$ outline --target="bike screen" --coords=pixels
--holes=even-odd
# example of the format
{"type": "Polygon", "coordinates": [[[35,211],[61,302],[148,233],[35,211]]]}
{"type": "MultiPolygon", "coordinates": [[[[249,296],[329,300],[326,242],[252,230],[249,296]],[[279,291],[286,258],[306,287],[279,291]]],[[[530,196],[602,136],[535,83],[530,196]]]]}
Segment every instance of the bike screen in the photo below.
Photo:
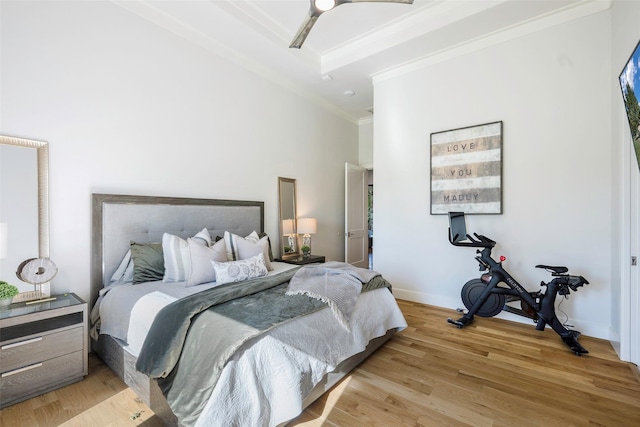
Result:
{"type": "Polygon", "coordinates": [[[454,243],[463,241],[467,240],[466,222],[464,212],[449,212],[449,218],[450,240],[454,243]]]}

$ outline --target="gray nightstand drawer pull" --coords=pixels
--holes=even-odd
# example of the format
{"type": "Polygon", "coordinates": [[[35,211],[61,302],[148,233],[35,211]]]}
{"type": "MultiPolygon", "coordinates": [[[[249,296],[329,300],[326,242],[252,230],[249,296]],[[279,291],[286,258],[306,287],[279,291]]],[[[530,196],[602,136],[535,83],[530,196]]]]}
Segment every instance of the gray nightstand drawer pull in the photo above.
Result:
{"type": "Polygon", "coordinates": [[[38,363],[31,365],[11,371],[3,373],[2,372],[1,378],[3,378],[16,374],[33,369],[40,367],[44,364],[41,363],[38,363]]]}
{"type": "Polygon", "coordinates": [[[44,338],[40,337],[36,337],[36,338],[31,339],[14,343],[10,344],[4,345],[0,348],[2,350],[4,350],[21,346],[37,342],[42,340],[44,338]]]}

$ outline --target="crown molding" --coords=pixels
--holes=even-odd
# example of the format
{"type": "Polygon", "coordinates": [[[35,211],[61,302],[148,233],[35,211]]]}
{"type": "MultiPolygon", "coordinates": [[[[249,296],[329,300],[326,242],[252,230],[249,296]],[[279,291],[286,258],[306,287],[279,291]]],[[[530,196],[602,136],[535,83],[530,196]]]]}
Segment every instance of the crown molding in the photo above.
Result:
{"type": "Polygon", "coordinates": [[[566,6],[563,10],[550,12],[544,15],[471,40],[398,65],[376,73],[371,76],[374,85],[382,81],[393,78],[465,55],[524,36],[587,16],[610,9],[613,0],[585,0],[580,2],[566,6]]]}
{"type": "Polygon", "coordinates": [[[384,25],[373,29],[357,39],[351,40],[336,48],[322,54],[321,65],[321,73],[326,73],[376,55],[384,51],[430,33],[476,14],[493,8],[510,0],[497,0],[474,2],[468,2],[436,0],[418,10],[417,12],[406,17],[401,17],[384,25]]]}

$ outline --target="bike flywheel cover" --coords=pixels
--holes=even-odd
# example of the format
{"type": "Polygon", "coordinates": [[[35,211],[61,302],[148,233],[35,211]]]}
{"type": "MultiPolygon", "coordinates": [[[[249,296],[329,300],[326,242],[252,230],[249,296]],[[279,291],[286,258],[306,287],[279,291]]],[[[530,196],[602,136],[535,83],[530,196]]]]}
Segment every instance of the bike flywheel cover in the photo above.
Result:
{"type": "MultiPolygon", "coordinates": [[[[486,288],[488,286],[479,279],[472,279],[464,285],[461,292],[461,296],[463,303],[468,310],[470,310],[486,288]]],[[[498,314],[502,311],[506,301],[505,294],[490,294],[475,314],[481,317],[492,317],[498,314]]]]}

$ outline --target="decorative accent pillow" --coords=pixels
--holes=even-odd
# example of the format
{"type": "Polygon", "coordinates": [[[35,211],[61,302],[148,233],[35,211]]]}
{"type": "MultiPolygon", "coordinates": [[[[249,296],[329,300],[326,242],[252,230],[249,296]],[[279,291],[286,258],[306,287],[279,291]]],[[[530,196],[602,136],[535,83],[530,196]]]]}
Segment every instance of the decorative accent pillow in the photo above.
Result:
{"type": "MultiPolygon", "coordinates": [[[[165,269],[163,278],[163,282],[177,282],[186,280],[186,276],[191,269],[191,257],[187,241],[177,236],[167,233],[163,233],[162,244],[164,256],[164,265],[165,269]]],[[[211,242],[211,238],[208,231],[205,227],[193,237],[195,242],[204,246],[209,246],[211,242]]]]}
{"type": "Polygon", "coordinates": [[[264,253],[259,253],[259,254],[243,260],[222,262],[211,261],[215,272],[216,279],[216,283],[220,285],[225,283],[236,282],[264,276],[268,274],[267,268],[265,264],[264,253]]]}
{"type": "Polygon", "coordinates": [[[264,255],[265,264],[268,270],[269,271],[273,270],[269,257],[270,248],[268,235],[260,239],[257,238],[257,234],[254,230],[246,239],[232,233],[225,232],[224,238],[227,249],[228,258],[231,251],[232,260],[243,260],[261,253],[264,255]]]}
{"type": "Polygon", "coordinates": [[[186,286],[194,286],[202,283],[206,283],[216,281],[215,271],[211,262],[213,261],[220,262],[226,262],[227,259],[226,248],[224,241],[220,241],[216,243],[211,247],[204,246],[190,237],[187,241],[190,254],[191,264],[191,268],[186,280],[186,286]]]}
{"type": "Polygon", "coordinates": [[[131,241],[130,249],[133,262],[133,284],[151,281],[163,280],[164,272],[164,263],[162,245],[161,243],[154,243],[142,244],[131,241]]]}

